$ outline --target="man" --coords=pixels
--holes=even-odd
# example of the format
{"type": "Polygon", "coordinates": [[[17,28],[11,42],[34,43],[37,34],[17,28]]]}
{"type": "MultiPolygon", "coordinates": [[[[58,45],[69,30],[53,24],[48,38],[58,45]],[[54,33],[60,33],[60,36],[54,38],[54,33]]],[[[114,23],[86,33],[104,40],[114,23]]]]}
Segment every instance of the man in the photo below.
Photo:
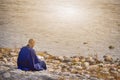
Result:
{"type": "Polygon", "coordinates": [[[35,41],[32,39],[31,38],[28,42],[28,45],[21,48],[20,52],[19,53],[17,61],[18,69],[20,69],[26,71],[35,71],[46,70],[47,68],[45,62],[40,60],[36,55],[35,50],[33,48],[35,44],[35,41]]]}

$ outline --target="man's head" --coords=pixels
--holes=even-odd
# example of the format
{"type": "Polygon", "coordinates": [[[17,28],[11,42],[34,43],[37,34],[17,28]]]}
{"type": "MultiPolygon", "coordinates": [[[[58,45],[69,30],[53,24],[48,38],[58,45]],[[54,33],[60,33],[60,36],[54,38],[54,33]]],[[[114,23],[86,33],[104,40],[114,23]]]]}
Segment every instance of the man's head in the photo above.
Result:
{"type": "Polygon", "coordinates": [[[32,49],[35,45],[35,40],[33,39],[29,39],[28,44],[32,49]]]}

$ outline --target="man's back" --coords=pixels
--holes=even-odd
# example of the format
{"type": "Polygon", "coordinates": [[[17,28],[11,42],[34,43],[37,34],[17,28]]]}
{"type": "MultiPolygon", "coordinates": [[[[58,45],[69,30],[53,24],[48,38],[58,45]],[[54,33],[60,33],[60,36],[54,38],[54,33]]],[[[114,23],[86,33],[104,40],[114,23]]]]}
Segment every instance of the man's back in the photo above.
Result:
{"type": "Polygon", "coordinates": [[[32,70],[33,71],[37,71],[41,70],[46,69],[46,65],[44,61],[40,61],[36,55],[36,54],[33,48],[28,47],[30,46],[26,46],[22,48],[21,49],[19,53],[18,60],[17,61],[18,69],[21,69],[27,71],[32,70]]]}

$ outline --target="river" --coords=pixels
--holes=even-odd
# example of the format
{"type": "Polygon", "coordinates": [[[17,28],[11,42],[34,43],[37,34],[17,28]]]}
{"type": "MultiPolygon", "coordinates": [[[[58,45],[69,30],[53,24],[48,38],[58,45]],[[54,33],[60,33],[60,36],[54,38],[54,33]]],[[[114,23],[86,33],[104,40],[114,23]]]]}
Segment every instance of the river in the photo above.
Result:
{"type": "Polygon", "coordinates": [[[33,38],[36,40],[36,44],[35,49],[38,51],[46,51],[50,53],[50,54],[59,55],[71,56],[76,55],[89,55],[98,54],[98,56],[102,56],[106,54],[109,54],[115,56],[119,58],[120,56],[120,0],[0,0],[0,47],[20,48],[25,45],[27,44],[28,39],[33,38]]]}

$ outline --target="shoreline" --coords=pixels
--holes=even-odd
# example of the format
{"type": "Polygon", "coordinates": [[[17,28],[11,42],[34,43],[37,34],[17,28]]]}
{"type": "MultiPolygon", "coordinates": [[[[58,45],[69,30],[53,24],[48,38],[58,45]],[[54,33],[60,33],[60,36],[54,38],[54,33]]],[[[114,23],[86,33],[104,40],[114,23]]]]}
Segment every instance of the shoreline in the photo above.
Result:
{"type": "Polygon", "coordinates": [[[23,80],[21,79],[30,80],[82,80],[86,79],[93,80],[111,80],[109,79],[115,80],[119,80],[120,78],[120,59],[113,60],[112,56],[108,55],[106,55],[104,56],[104,60],[100,60],[97,56],[98,55],[83,57],[85,56],[74,56],[70,57],[62,56],[55,56],[50,54],[46,52],[39,52],[37,55],[44,57],[44,59],[47,65],[48,69],[45,71],[34,71],[36,72],[29,71],[27,72],[20,70],[17,69],[16,61],[17,61],[18,52],[17,50],[13,50],[8,48],[0,48],[0,53],[2,53],[2,55],[0,55],[0,73],[3,75],[0,75],[0,79],[2,80],[6,79],[13,80],[23,80]],[[21,76],[22,74],[22,78],[20,78],[21,76]]]}

